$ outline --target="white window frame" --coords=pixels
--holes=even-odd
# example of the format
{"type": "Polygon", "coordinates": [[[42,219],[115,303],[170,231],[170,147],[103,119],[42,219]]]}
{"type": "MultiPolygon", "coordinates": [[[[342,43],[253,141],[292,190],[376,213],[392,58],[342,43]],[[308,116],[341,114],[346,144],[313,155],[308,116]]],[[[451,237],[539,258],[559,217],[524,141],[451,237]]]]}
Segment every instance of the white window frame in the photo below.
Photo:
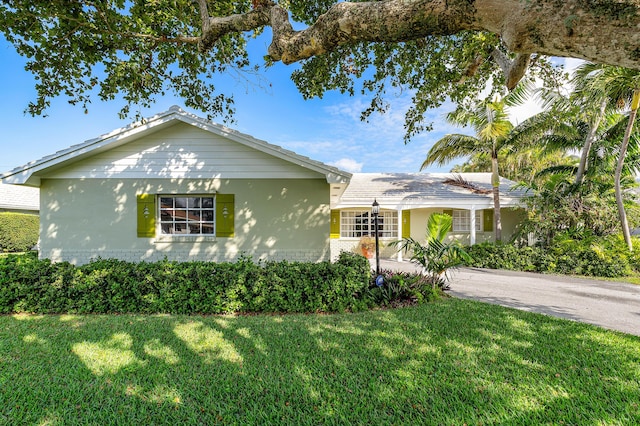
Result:
{"type": "MultiPolygon", "coordinates": [[[[370,210],[341,210],[340,215],[340,238],[359,238],[363,236],[375,236],[375,224],[370,210]]],[[[378,216],[378,234],[380,238],[397,238],[398,234],[398,212],[394,210],[381,210],[378,216]]]]}
{"type": "MultiPolygon", "coordinates": [[[[452,232],[470,233],[470,210],[462,209],[452,210],[452,232]]],[[[476,232],[483,232],[483,217],[482,210],[475,210],[475,214],[476,218],[475,223],[476,232]]]]}
{"type": "Polygon", "coordinates": [[[216,221],[216,199],[215,194],[157,194],[157,200],[158,210],[156,215],[158,234],[162,237],[182,238],[187,237],[215,237],[216,221]],[[199,232],[190,232],[196,225],[199,229],[199,232]],[[166,202],[168,199],[173,200],[170,207],[166,202]],[[165,230],[171,230],[174,232],[165,232],[165,230]],[[206,230],[210,230],[210,232],[202,232],[206,230]]]}

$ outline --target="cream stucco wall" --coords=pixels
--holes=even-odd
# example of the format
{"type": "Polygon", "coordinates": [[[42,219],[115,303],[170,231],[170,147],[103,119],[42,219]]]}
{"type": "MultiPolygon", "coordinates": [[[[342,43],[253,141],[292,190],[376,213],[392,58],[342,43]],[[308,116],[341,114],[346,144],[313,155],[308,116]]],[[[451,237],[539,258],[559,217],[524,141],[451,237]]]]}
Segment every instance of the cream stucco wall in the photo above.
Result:
{"type": "Polygon", "coordinates": [[[329,259],[329,186],[325,179],[111,179],[43,179],[41,183],[41,257],[81,264],[97,257],[116,258],[133,261],[152,261],[167,258],[171,260],[196,260],[233,261],[243,253],[259,259],[319,261],[329,259]],[[235,195],[235,236],[231,238],[196,237],[168,238],[137,238],[137,194],[208,194],[216,192],[235,195]]]}

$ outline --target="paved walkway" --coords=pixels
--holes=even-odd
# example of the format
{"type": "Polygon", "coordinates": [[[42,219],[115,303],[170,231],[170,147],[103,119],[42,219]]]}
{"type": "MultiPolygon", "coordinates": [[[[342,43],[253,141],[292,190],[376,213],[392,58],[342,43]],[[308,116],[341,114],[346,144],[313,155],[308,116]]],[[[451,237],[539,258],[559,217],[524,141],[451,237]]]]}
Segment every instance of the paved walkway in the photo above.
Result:
{"type": "MultiPolygon", "coordinates": [[[[471,268],[462,268],[452,273],[450,283],[451,288],[448,293],[456,297],[472,299],[533,312],[541,313],[600,326],[606,328],[640,336],[640,285],[577,278],[562,276],[509,271],[471,268]]],[[[415,271],[417,267],[407,262],[394,262],[381,260],[381,268],[408,271],[415,271]]]]}

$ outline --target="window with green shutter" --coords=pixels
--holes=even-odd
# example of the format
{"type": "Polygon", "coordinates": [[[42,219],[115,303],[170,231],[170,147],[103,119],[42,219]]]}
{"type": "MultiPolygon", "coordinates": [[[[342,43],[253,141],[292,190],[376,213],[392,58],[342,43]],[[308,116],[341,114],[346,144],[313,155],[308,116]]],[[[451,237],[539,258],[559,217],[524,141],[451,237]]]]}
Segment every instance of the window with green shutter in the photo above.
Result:
{"type": "Polygon", "coordinates": [[[234,194],[172,195],[163,195],[142,194],[137,196],[138,226],[138,237],[152,238],[156,236],[156,228],[159,235],[176,237],[189,236],[203,236],[234,237],[234,194]]]}

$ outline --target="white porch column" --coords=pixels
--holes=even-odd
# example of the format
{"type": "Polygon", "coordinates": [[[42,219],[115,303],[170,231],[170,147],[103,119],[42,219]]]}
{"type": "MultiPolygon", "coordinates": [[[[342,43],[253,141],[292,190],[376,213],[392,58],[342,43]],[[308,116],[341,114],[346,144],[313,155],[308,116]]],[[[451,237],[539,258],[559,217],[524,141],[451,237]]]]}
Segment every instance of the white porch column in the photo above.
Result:
{"type": "Polygon", "coordinates": [[[474,245],[476,242],[476,216],[475,212],[476,212],[475,206],[472,206],[470,210],[470,245],[474,245]]]}
{"type": "MultiPolygon", "coordinates": [[[[402,240],[403,228],[402,218],[403,218],[402,212],[403,212],[402,208],[398,208],[400,209],[397,209],[397,222],[398,224],[397,229],[398,231],[397,240],[400,241],[402,240]]],[[[397,261],[402,262],[403,260],[402,252],[400,249],[397,254],[397,261]]]]}

